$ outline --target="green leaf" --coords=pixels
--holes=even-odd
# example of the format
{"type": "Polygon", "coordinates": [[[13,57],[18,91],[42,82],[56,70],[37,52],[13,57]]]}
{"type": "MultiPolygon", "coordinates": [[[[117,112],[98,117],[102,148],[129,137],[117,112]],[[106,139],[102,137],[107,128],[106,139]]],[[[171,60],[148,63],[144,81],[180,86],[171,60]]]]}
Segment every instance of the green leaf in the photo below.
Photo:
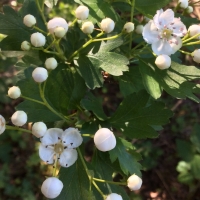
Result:
{"type": "Polygon", "coordinates": [[[193,128],[193,129],[192,133],[190,137],[190,141],[191,141],[198,152],[200,153],[200,125],[199,124],[195,124],[193,128]]]}
{"type": "MultiPolygon", "coordinates": [[[[194,93],[200,93],[200,85],[192,82],[189,82],[200,78],[200,69],[199,69],[194,66],[189,66],[183,65],[173,62],[172,63],[170,68],[166,70],[161,70],[156,67],[154,63],[154,60],[150,59],[145,59],[147,60],[142,59],[144,60],[140,60],[140,65],[139,63],[140,71],[142,74],[143,81],[146,85],[146,88],[150,95],[151,93],[152,97],[156,96],[153,91],[152,88],[151,83],[148,79],[151,75],[153,80],[157,87],[158,88],[157,82],[167,93],[177,98],[185,98],[187,97],[194,101],[199,102],[200,102],[200,100],[196,95],[195,97],[194,93]],[[144,74],[148,72],[148,75],[144,74]]],[[[160,93],[155,93],[158,94],[160,93]]]]}
{"type": "Polygon", "coordinates": [[[103,81],[103,79],[100,68],[96,65],[93,64],[90,59],[86,56],[80,56],[78,60],[77,61],[77,70],[81,76],[82,76],[85,81],[86,84],[88,88],[93,89],[97,87],[102,87],[104,79],[103,81]]]}
{"type": "Polygon", "coordinates": [[[191,171],[195,179],[200,179],[200,155],[195,155],[192,161],[191,162],[191,171]]]}
{"type": "Polygon", "coordinates": [[[81,106],[85,109],[91,111],[95,114],[98,119],[103,120],[107,119],[107,117],[104,112],[102,106],[102,101],[100,100],[91,93],[88,93],[85,98],[81,100],[81,106]]]}
{"type": "Polygon", "coordinates": [[[90,190],[90,182],[88,178],[87,174],[80,160],[80,158],[79,157],[75,164],[71,166],[68,168],[64,168],[62,167],[59,174],[59,179],[63,182],[64,186],[61,193],[55,200],[62,200],[66,199],[75,200],[96,200],[96,199],[90,190]]]}
{"type": "Polygon", "coordinates": [[[121,138],[117,138],[117,143],[116,147],[113,150],[109,151],[111,161],[113,162],[117,160],[118,159],[120,166],[122,170],[126,175],[133,174],[135,173],[136,174],[139,176],[141,176],[141,174],[140,170],[142,167],[137,161],[134,157],[133,155],[132,155],[128,152],[127,151],[121,138]]]}
{"type": "Polygon", "coordinates": [[[147,138],[157,137],[157,133],[152,126],[155,125],[163,125],[167,123],[169,119],[172,115],[171,111],[164,108],[164,104],[160,102],[154,102],[151,104],[147,104],[149,97],[149,95],[144,91],[139,91],[141,92],[131,94],[124,99],[114,114],[110,119],[109,121],[114,128],[120,129],[123,133],[131,138],[147,138]]]}

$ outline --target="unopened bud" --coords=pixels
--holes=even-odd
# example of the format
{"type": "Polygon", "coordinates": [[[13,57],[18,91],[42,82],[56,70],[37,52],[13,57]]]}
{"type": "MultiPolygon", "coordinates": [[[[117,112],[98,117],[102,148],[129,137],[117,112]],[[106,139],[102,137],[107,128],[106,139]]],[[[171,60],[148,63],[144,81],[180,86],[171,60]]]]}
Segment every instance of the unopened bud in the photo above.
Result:
{"type": "Polygon", "coordinates": [[[186,9],[186,12],[189,14],[193,12],[193,7],[192,6],[188,6],[186,9]]]}
{"type": "Polygon", "coordinates": [[[37,32],[38,33],[33,33],[31,36],[31,44],[35,47],[41,47],[45,45],[46,41],[46,40],[45,36],[41,33],[37,32]]]}
{"type": "MultiPolygon", "coordinates": [[[[56,17],[52,19],[47,23],[47,27],[48,29],[51,34],[55,33],[55,29],[59,27],[62,27],[63,28],[62,31],[58,29],[56,32],[60,32],[59,31],[63,33],[64,32],[63,29],[65,29],[65,34],[68,30],[68,25],[65,19],[64,18],[56,17]]],[[[61,35],[61,33],[56,33],[59,35],[61,35]]],[[[63,34],[62,38],[64,36],[63,34]]]]}
{"type": "Polygon", "coordinates": [[[37,69],[36,67],[32,73],[32,76],[35,81],[39,83],[44,82],[48,77],[48,73],[46,69],[42,67],[37,67],[37,69]]]}
{"type": "MultiPolygon", "coordinates": [[[[198,34],[200,34],[200,26],[196,24],[192,25],[188,28],[188,30],[190,37],[192,37],[198,34]]],[[[196,37],[196,39],[200,39],[200,35],[196,37]]]]}
{"type": "Polygon", "coordinates": [[[76,18],[80,20],[84,20],[88,18],[89,12],[89,11],[88,7],[81,5],[80,5],[75,11],[76,18]]]}
{"type": "Polygon", "coordinates": [[[125,24],[124,27],[125,32],[129,33],[133,31],[134,29],[134,24],[131,22],[129,22],[125,24]]]}
{"type": "Polygon", "coordinates": [[[115,193],[112,193],[108,195],[105,200],[123,200],[121,195],[119,195],[115,193]]]}
{"type": "Polygon", "coordinates": [[[24,40],[21,44],[21,49],[25,51],[26,51],[30,50],[31,46],[31,44],[29,42],[25,41],[24,40]]]}
{"type": "Polygon", "coordinates": [[[160,55],[156,58],[155,63],[160,70],[161,68],[161,70],[169,68],[171,65],[171,58],[167,55],[160,55]]]}
{"type": "Polygon", "coordinates": [[[188,0],[179,0],[178,3],[180,7],[185,9],[186,8],[188,7],[188,0]]]}
{"type": "Polygon", "coordinates": [[[32,127],[32,134],[34,135],[38,138],[39,138],[43,137],[46,131],[47,131],[47,127],[45,123],[41,122],[36,122],[32,127]]]}
{"type": "Polygon", "coordinates": [[[23,111],[17,111],[12,115],[11,119],[12,123],[16,126],[23,126],[27,121],[27,114],[23,111]]]}
{"type": "Polygon", "coordinates": [[[23,22],[27,27],[31,27],[35,25],[36,23],[36,18],[32,15],[29,14],[25,16],[23,20],[23,22]]]}
{"type": "Polygon", "coordinates": [[[8,92],[8,96],[13,99],[16,99],[20,97],[21,93],[21,91],[19,87],[15,86],[12,86],[14,87],[9,88],[8,92]]]}
{"type": "Polygon", "coordinates": [[[142,34],[144,26],[142,25],[137,25],[135,31],[137,34],[142,34]]]}
{"type": "Polygon", "coordinates": [[[82,28],[81,28],[84,33],[87,34],[91,34],[93,32],[94,28],[94,26],[92,22],[85,22],[84,24],[83,22],[82,28]]]}
{"type": "Polygon", "coordinates": [[[45,66],[48,70],[52,70],[56,68],[58,64],[56,59],[52,57],[47,59],[46,58],[45,65],[45,66]]]}
{"type": "Polygon", "coordinates": [[[197,49],[191,53],[191,57],[192,56],[194,61],[198,63],[200,63],[200,49],[197,49]]]}
{"type": "Polygon", "coordinates": [[[1,134],[5,131],[6,127],[6,123],[5,119],[1,114],[0,116],[0,134],[1,134]]]}
{"type": "Polygon", "coordinates": [[[115,26],[115,24],[113,20],[109,18],[106,18],[102,20],[100,25],[102,30],[106,33],[109,33],[113,31],[115,26]]]}
{"type": "Polygon", "coordinates": [[[62,27],[56,27],[54,30],[54,35],[58,38],[63,38],[65,36],[66,32],[66,30],[62,27]]]}
{"type": "Polygon", "coordinates": [[[139,190],[141,187],[142,183],[142,179],[138,176],[134,174],[128,178],[127,182],[127,186],[128,186],[130,190],[139,190]]]}

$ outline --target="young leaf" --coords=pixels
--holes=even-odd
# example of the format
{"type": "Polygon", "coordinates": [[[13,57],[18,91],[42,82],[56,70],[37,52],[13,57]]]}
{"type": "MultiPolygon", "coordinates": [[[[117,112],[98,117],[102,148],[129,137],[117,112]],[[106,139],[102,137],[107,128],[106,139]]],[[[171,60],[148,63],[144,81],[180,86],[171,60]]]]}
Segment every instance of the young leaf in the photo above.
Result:
{"type": "Polygon", "coordinates": [[[144,91],[139,91],[141,92],[131,94],[124,99],[114,114],[109,120],[112,126],[118,129],[122,130],[122,132],[130,138],[147,138],[157,137],[157,133],[152,126],[155,125],[163,125],[167,123],[169,119],[172,115],[171,111],[164,108],[164,104],[160,102],[155,102],[149,105],[147,105],[148,99],[149,99],[149,95],[144,91]]]}

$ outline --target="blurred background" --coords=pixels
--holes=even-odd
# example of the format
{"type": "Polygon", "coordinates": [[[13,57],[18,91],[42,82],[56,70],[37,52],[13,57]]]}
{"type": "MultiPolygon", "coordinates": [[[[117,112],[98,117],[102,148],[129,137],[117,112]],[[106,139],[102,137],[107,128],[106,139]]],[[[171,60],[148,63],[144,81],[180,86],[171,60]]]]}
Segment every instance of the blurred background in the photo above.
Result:
{"type": "MultiPolygon", "coordinates": [[[[159,138],[153,140],[149,139],[143,140],[134,140],[132,141],[144,158],[140,163],[144,166],[143,175],[143,185],[141,189],[138,193],[130,192],[131,199],[136,200],[200,200],[200,120],[199,115],[200,105],[190,100],[177,100],[164,93],[161,99],[166,103],[167,107],[174,111],[174,116],[171,120],[170,124],[164,127],[160,134],[159,138]]],[[[45,176],[51,175],[47,165],[42,164],[38,155],[38,141],[30,134],[9,130],[0,136],[0,200],[41,200],[46,199],[41,195],[40,188],[45,176]]],[[[17,72],[13,65],[16,61],[16,58],[7,58],[0,53],[0,114],[3,115],[10,124],[10,116],[14,113],[15,107],[22,99],[12,100],[6,96],[8,88],[15,85],[16,79],[14,75],[17,72]]],[[[111,107],[118,104],[121,99],[121,95],[116,81],[110,77],[106,79],[104,87],[98,91],[104,99],[107,107],[111,107]]],[[[73,20],[73,11],[76,6],[71,0],[71,5],[69,0],[63,0],[58,3],[57,8],[52,11],[47,10],[49,17],[58,16],[66,18],[69,21],[73,20]]],[[[23,0],[14,1],[6,0],[0,0],[0,12],[2,9],[3,5],[9,5],[17,10],[21,7],[23,0]]],[[[197,5],[192,16],[198,18],[199,14],[199,8],[197,5]]],[[[181,57],[184,64],[192,64],[188,57],[181,57]]],[[[4,36],[0,34],[0,41],[4,36]]],[[[88,142],[88,149],[90,144],[88,142]]]]}

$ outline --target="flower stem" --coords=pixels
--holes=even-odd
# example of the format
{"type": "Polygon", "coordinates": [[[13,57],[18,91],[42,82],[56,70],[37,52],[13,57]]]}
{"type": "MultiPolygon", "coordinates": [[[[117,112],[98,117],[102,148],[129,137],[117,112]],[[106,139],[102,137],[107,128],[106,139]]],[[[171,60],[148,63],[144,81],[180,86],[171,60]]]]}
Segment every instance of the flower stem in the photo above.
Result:
{"type": "Polygon", "coordinates": [[[105,180],[94,178],[93,179],[94,181],[98,181],[99,182],[112,184],[117,185],[127,185],[127,183],[125,182],[116,182],[105,180]]]}
{"type": "MultiPolygon", "coordinates": [[[[131,7],[131,17],[130,22],[133,22],[134,11],[135,5],[135,0],[132,0],[131,7]]],[[[130,35],[130,39],[129,48],[131,51],[132,45],[132,32],[130,35]]]]}
{"type": "Polygon", "coordinates": [[[197,34],[183,41],[183,43],[185,43],[193,39],[197,39],[198,36],[200,36],[200,33],[197,34]]]}
{"type": "Polygon", "coordinates": [[[45,105],[44,102],[33,99],[22,95],[20,97],[24,99],[26,99],[40,104],[45,105]]]}
{"type": "Polygon", "coordinates": [[[78,19],[77,18],[75,19],[74,20],[69,26],[69,27],[74,26],[74,25],[77,21],[78,19]]]}
{"type": "Polygon", "coordinates": [[[192,56],[191,55],[191,53],[181,50],[179,50],[180,52],[184,54],[192,56]]]}
{"type": "Polygon", "coordinates": [[[103,198],[104,200],[105,198],[105,196],[98,186],[93,180],[92,182],[94,186],[101,195],[103,198]]]}
{"type": "Polygon", "coordinates": [[[32,131],[25,129],[13,126],[6,125],[6,130],[13,130],[25,132],[30,133],[32,133],[32,131]]]}
{"type": "Polygon", "coordinates": [[[47,35],[49,34],[38,27],[37,26],[33,26],[34,29],[46,35],[47,35]]]}
{"type": "Polygon", "coordinates": [[[83,137],[89,137],[93,138],[95,136],[91,134],[82,134],[83,137]]]}
{"type": "MultiPolygon", "coordinates": [[[[36,3],[39,11],[44,23],[46,24],[46,20],[44,14],[44,7],[43,5],[41,9],[39,1],[42,1],[40,0],[36,0],[36,3]]],[[[42,3],[44,4],[44,0],[42,3]]]]}
{"type": "Polygon", "coordinates": [[[200,41],[195,41],[197,42],[192,42],[181,45],[184,46],[196,45],[200,44],[200,41]]]}
{"type": "Polygon", "coordinates": [[[115,39],[121,36],[123,33],[121,31],[121,33],[111,37],[103,38],[99,39],[95,39],[91,42],[103,41],[106,40],[110,40],[115,39]]]}

